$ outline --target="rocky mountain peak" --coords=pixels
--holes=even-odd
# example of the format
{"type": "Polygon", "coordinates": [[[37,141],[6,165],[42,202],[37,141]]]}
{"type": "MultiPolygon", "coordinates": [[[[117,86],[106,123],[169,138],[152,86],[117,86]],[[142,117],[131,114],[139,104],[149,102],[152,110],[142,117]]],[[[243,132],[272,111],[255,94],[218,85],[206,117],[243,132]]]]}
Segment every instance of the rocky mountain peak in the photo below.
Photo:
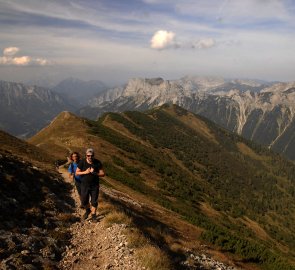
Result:
{"type": "Polygon", "coordinates": [[[287,90],[295,87],[295,82],[289,82],[285,83],[277,83],[260,91],[263,92],[280,93],[287,91],[287,90]]]}
{"type": "Polygon", "coordinates": [[[247,138],[271,147],[280,140],[284,140],[283,145],[278,147],[279,151],[285,151],[293,145],[289,140],[291,137],[286,138],[282,135],[291,133],[294,125],[295,105],[295,82],[273,84],[255,80],[226,80],[221,78],[215,77],[186,76],[178,80],[164,80],[160,78],[147,79],[139,78],[131,79],[126,86],[124,86],[119,89],[111,89],[96,97],[91,104],[91,110],[84,109],[81,114],[91,118],[91,114],[98,116],[102,112],[110,111],[139,110],[149,109],[166,104],[176,104],[188,110],[206,117],[218,124],[247,138]]]}
{"type": "Polygon", "coordinates": [[[130,80],[129,80],[127,85],[123,93],[124,96],[128,96],[139,95],[150,96],[159,93],[159,91],[164,90],[168,87],[166,87],[166,82],[162,79],[161,78],[151,79],[135,78],[130,80]]]}
{"type": "Polygon", "coordinates": [[[164,79],[163,79],[159,77],[160,78],[157,78],[145,79],[145,82],[150,84],[153,85],[159,85],[163,83],[164,81],[164,79]]]}

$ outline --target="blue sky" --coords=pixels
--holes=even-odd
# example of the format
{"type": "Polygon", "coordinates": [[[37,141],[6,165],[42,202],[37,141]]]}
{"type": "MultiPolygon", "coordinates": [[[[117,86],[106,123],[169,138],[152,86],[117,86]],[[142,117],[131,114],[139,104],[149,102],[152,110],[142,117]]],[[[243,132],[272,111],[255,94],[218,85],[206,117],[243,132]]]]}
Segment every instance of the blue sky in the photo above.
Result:
{"type": "Polygon", "coordinates": [[[0,0],[0,80],[25,81],[45,79],[58,81],[70,76],[86,80],[95,79],[101,80],[110,85],[125,83],[131,77],[162,77],[166,79],[177,79],[187,75],[212,76],[220,76],[228,78],[254,78],[266,80],[295,81],[295,1],[263,0],[229,0],[225,1],[209,0],[205,1],[191,0],[65,0],[0,0]]]}

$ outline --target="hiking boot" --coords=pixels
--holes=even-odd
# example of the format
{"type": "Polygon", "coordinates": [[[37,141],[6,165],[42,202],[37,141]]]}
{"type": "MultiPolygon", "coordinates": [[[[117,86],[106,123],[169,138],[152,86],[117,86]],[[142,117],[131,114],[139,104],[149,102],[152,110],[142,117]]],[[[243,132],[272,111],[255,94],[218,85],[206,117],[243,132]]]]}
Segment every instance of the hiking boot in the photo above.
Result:
{"type": "Polygon", "coordinates": [[[93,220],[91,221],[96,220],[97,216],[95,212],[94,214],[91,214],[90,219],[93,220]]]}
{"type": "Polygon", "coordinates": [[[89,208],[87,209],[86,210],[82,218],[84,219],[82,220],[86,220],[91,212],[89,208]]]}

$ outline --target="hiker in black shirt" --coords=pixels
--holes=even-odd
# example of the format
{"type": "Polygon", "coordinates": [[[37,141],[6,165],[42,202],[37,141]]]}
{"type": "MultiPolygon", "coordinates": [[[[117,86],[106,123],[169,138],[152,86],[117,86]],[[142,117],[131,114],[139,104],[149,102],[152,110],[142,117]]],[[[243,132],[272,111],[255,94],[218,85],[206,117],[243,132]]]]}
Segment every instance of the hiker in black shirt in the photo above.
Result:
{"type": "Polygon", "coordinates": [[[81,176],[81,203],[84,209],[85,207],[85,212],[82,219],[87,219],[90,213],[93,220],[96,216],[96,211],[98,203],[99,185],[99,177],[103,177],[105,174],[100,161],[94,158],[94,150],[90,148],[86,150],[86,158],[81,160],[78,164],[76,171],[76,175],[81,176]],[[89,196],[90,198],[91,209],[89,203],[89,196]]]}

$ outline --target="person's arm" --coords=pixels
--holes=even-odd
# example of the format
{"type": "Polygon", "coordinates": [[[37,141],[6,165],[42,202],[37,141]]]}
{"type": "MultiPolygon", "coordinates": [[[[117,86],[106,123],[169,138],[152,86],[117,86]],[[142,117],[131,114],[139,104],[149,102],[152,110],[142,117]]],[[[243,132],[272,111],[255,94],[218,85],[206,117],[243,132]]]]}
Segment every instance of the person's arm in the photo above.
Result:
{"type": "Polygon", "coordinates": [[[91,173],[90,168],[88,168],[84,171],[81,171],[81,170],[78,166],[75,173],[77,176],[82,175],[83,175],[91,173]]]}
{"type": "Polygon", "coordinates": [[[104,172],[102,163],[98,160],[98,170],[97,175],[100,177],[104,177],[105,176],[105,172],[104,172]]]}
{"type": "Polygon", "coordinates": [[[103,169],[100,169],[98,172],[98,176],[100,177],[104,177],[105,175],[105,173],[103,169]]]}
{"type": "Polygon", "coordinates": [[[97,174],[100,178],[101,177],[105,176],[105,173],[103,169],[101,168],[97,171],[99,172],[95,172],[95,170],[92,166],[91,168],[88,168],[89,172],[89,173],[93,174],[97,174]]]}

